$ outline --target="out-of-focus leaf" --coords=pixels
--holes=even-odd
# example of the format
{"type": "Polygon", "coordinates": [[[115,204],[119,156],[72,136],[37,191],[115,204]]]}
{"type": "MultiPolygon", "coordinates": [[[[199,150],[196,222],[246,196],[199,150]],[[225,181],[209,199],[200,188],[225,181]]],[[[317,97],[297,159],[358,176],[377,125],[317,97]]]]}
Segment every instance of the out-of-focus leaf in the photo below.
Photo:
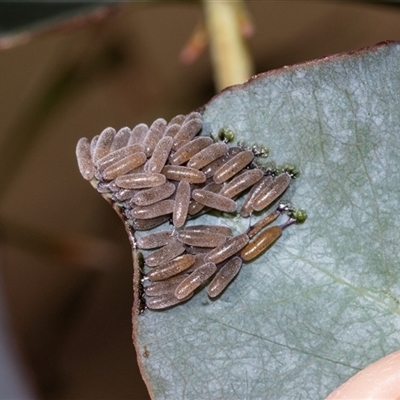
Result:
{"type": "Polygon", "coordinates": [[[0,2],[0,50],[4,49],[27,42],[34,36],[53,31],[78,28],[87,23],[101,20],[113,13],[116,8],[116,1],[96,1],[92,2],[0,2]]]}
{"type": "MultiPolygon", "coordinates": [[[[400,43],[386,43],[359,52],[330,57],[260,75],[243,85],[229,88],[210,101],[204,108],[205,132],[215,132],[224,126],[237,132],[237,139],[266,144],[271,148],[271,158],[279,163],[290,161],[297,165],[302,173],[285,197],[307,210],[309,217],[305,224],[288,228],[277,244],[261,257],[244,266],[238,277],[218,300],[210,301],[204,289],[186,304],[161,312],[147,311],[137,318],[136,346],[151,395],[158,399],[321,399],[345,380],[373,361],[397,349],[400,341],[400,245],[400,222],[395,212],[399,207],[400,176],[398,172],[400,148],[400,43]]],[[[247,228],[248,220],[217,220],[212,221],[233,226],[239,233],[247,228]]],[[[204,216],[201,221],[206,222],[213,218],[204,216]]]]}

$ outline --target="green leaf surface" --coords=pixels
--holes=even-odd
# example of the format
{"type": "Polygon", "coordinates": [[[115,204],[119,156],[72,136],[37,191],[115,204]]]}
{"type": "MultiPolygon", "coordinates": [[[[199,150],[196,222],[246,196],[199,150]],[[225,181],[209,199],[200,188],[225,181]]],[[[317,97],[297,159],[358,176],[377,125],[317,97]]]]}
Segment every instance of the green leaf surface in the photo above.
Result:
{"type": "MultiPolygon", "coordinates": [[[[348,378],[373,361],[399,348],[400,338],[400,266],[400,221],[396,213],[399,208],[400,175],[398,171],[400,146],[400,43],[385,43],[359,52],[330,57],[259,75],[243,85],[228,88],[204,106],[204,132],[216,132],[222,127],[233,128],[239,140],[263,143],[271,149],[270,158],[279,163],[293,162],[302,173],[284,197],[308,211],[308,220],[302,225],[293,226],[284,231],[282,238],[263,256],[244,266],[236,279],[219,299],[211,301],[204,290],[185,304],[160,312],[148,311],[137,317],[137,348],[140,362],[152,396],[157,399],[322,399],[348,378]]],[[[248,220],[236,219],[212,221],[233,226],[238,233],[247,229],[248,220]]],[[[216,218],[206,215],[201,222],[216,218]]]]}

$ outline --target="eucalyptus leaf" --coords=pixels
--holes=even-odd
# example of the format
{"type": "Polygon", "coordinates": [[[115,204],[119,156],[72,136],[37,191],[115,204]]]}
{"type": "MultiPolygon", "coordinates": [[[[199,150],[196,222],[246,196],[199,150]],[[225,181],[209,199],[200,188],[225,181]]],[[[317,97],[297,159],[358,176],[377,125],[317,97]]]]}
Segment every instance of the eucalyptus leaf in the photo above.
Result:
{"type": "MultiPolygon", "coordinates": [[[[288,228],[277,243],[261,257],[245,265],[236,279],[218,299],[210,301],[204,289],[185,304],[160,312],[149,311],[134,317],[135,339],[140,364],[152,398],[162,399],[322,399],[343,382],[370,363],[399,348],[400,336],[400,267],[400,221],[395,211],[399,209],[400,175],[398,171],[400,148],[400,43],[387,42],[358,52],[334,56],[259,75],[242,85],[229,88],[212,99],[203,109],[204,133],[217,132],[221,128],[233,129],[238,140],[263,143],[270,148],[270,158],[278,163],[291,162],[302,172],[285,197],[308,211],[308,220],[303,224],[288,228]]],[[[205,216],[196,222],[205,223],[209,220],[234,227],[237,233],[248,228],[248,219],[228,219],[205,216]]]]}

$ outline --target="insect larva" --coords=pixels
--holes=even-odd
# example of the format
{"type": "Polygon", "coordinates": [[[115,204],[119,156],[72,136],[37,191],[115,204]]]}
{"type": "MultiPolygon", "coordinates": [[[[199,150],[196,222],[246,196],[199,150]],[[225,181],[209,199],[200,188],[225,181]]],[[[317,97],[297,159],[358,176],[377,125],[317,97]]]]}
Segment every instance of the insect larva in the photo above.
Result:
{"type": "Polygon", "coordinates": [[[145,152],[148,157],[151,156],[157,144],[161,139],[165,131],[167,123],[164,118],[159,118],[153,122],[148,131],[144,139],[143,143],[145,148],[145,152]]]}
{"type": "Polygon", "coordinates": [[[184,163],[188,161],[192,157],[197,154],[202,150],[213,143],[212,139],[209,137],[200,137],[194,139],[182,147],[172,155],[169,159],[170,164],[175,165],[179,165],[184,163]]]}
{"type": "Polygon", "coordinates": [[[119,187],[129,189],[137,189],[148,188],[158,186],[160,186],[166,182],[166,177],[162,174],[152,173],[148,173],[144,172],[140,173],[133,173],[120,176],[116,178],[116,183],[119,187]]]}
{"type": "Polygon", "coordinates": [[[111,192],[117,192],[121,189],[120,188],[116,183],[115,180],[111,180],[113,181],[108,182],[108,187],[111,192]]]}
{"type": "Polygon", "coordinates": [[[186,277],[186,274],[181,274],[164,280],[151,282],[150,285],[144,288],[145,294],[150,297],[156,296],[160,296],[168,294],[172,294],[173,295],[176,288],[186,277]]]}
{"type": "Polygon", "coordinates": [[[98,192],[103,194],[105,193],[109,193],[113,191],[110,188],[109,183],[104,182],[100,181],[99,181],[96,188],[98,192]]]}
{"type": "Polygon", "coordinates": [[[234,156],[242,151],[239,147],[233,147],[229,148],[228,153],[218,158],[209,164],[204,167],[203,167],[202,171],[206,174],[207,179],[213,177],[216,171],[230,159],[234,156]]]}
{"type": "Polygon", "coordinates": [[[208,262],[199,267],[195,270],[179,284],[175,291],[175,295],[178,299],[182,299],[188,296],[204,282],[208,279],[214,274],[217,269],[215,264],[211,262],[208,262]]]}
{"type": "Polygon", "coordinates": [[[289,187],[291,180],[290,174],[284,173],[274,179],[269,186],[265,187],[255,198],[253,204],[253,210],[260,211],[267,207],[281,195],[283,194],[285,190],[289,187]]]}
{"type": "Polygon", "coordinates": [[[144,152],[138,152],[130,155],[112,164],[105,169],[102,174],[102,178],[106,180],[111,180],[115,179],[119,176],[123,175],[137,168],[145,163],[147,158],[144,152]]]}
{"type": "Polygon", "coordinates": [[[142,190],[138,192],[133,196],[131,201],[133,206],[135,204],[141,206],[145,206],[153,204],[165,199],[169,197],[174,193],[176,188],[174,184],[170,182],[167,182],[162,185],[148,189],[142,190]]]}
{"type": "Polygon", "coordinates": [[[205,258],[205,262],[212,262],[216,264],[222,262],[233,255],[239,252],[242,248],[246,246],[249,241],[249,239],[246,233],[244,233],[239,235],[228,238],[225,243],[217,247],[210,252],[205,258]]]}
{"type": "Polygon", "coordinates": [[[235,277],[239,272],[242,265],[242,259],[239,257],[235,257],[230,260],[224,265],[222,267],[216,274],[210,283],[208,287],[208,295],[213,298],[219,295],[228,285],[235,277]]]}
{"type": "Polygon", "coordinates": [[[104,129],[100,135],[99,136],[93,155],[93,160],[95,163],[102,158],[108,154],[112,144],[114,137],[116,133],[115,129],[114,129],[110,127],[105,129],[104,129]]]}
{"type": "Polygon", "coordinates": [[[190,158],[187,165],[192,168],[200,169],[221,157],[228,152],[229,146],[222,142],[212,144],[190,158]]]}
{"type": "Polygon", "coordinates": [[[165,231],[161,231],[142,236],[137,239],[137,244],[138,248],[143,249],[152,249],[164,246],[170,242],[173,237],[173,230],[167,230],[165,231]]]}
{"type": "Polygon", "coordinates": [[[263,231],[252,241],[245,247],[243,249],[240,254],[241,258],[245,261],[249,261],[253,259],[259,255],[263,252],[269,247],[281,236],[282,232],[282,226],[273,226],[263,231]]]}
{"type": "Polygon", "coordinates": [[[178,257],[170,261],[163,263],[155,268],[148,272],[147,277],[150,281],[161,281],[167,279],[180,273],[186,270],[194,264],[195,260],[195,256],[190,254],[186,254],[178,257]]]}
{"type": "Polygon", "coordinates": [[[196,201],[202,204],[224,212],[233,212],[237,210],[237,205],[235,201],[219,194],[210,192],[206,190],[201,189],[197,189],[192,192],[192,198],[196,201]]]}
{"type": "Polygon", "coordinates": [[[204,259],[206,255],[206,253],[197,253],[199,254],[195,254],[195,261],[193,265],[187,270],[184,272],[187,273],[187,274],[192,272],[205,263],[204,259]]]}
{"type": "Polygon", "coordinates": [[[168,127],[174,124],[180,125],[185,121],[186,117],[186,116],[181,114],[172,118],[169,122],[167,127],[168,127]]]}
{"type": "MultiPolygon", "coordinates": [[[[143,144],[146,135],[149,129],[147,125],[143,123],[136,125],[132,130],[129,141],[128,142],[128,146],[135,144],[143,144]]],[[[143,150],[144,152],[144,147],[143,150]]]]}
{"type": "Polygon", "coordinates": [[[253,225],[249,227],[247,231],[247,235],[248,235],[250,239],[252,238],[266,226],[273,222],[274,221],[279,217],[281,213],[285,211],[286,212],[293,210],[291,203],[284,201],[285,202],[280,202],[278,206],[275,211],[272,212],[259,221],[253,225]]]}
{"type": "Polygon", "coordinates": [[[263,176],[263,172],[259,169],[250,169],[252,170],[247,170],[242,173],[234,178],[228,183],[224,186],[220,192],[220,194],[229,198],[232,198],[236,196],[253,185],[260,180],[263,176]]]}
{"type": "Polygon", "coordinates": [[[246,197],[244,202],[240,210],[240,215],[243,217],[248,217],[252,214],[253,210],[253,206],[254,198],[258,196],[258,195],[265,187],[269,186],[273,179],[272,176],[266,176],[259,181],[259,182],[254,185],[246,197]]]}
{"type": "Polygon", "coordinates": [[[226,240],[227,236],[218,233],[203,231],[187,230],[183,230],[178,233],[178,240],[179,240],[187,245],[193,246],[213,248],[223,244],[226,240]]]}
{"type": "Polygon", "coordinates": [[[202,119],[202,115],[198,112],[194,111],[195,112],[192,112],[185,116],[185,118],[183,122],[184,123],[190,120],[197,119],[202,119]]]}
{"type": "Polygon", "coordinates": [[[97,136],[94,136],[90,143],[90,153],[93,161],[93,159],[94,153],[96,148],[98,139],[99,139],[99,135],[95,135],[97,136]]]}
{"type": "Polygon", "coordinates": [[[202,127],[202,120],[199,118],[193,118],[195,119],[190,119],[184,122],[181,127],[177,134],[172,138],[174,139],[173,150],[178,150],[182,146],[191,141],[200,131],[202,127]]]}
{"type": "Polygon", "coordinates": [[[122,202],[128,200],[129,200],[138,192],[137,190],[129,189],[119,189],[114,195],[114,196],[113,200],[117,202],[122,202]]]}
{"type": "Polygon", "coordinates": [[[150,267],[155,267],[161,264],[172,260],[180,255],[185,251],[185,247],[182,243],[177,240],[172,239],[168,244],[164,246],[159,249],[152,252],[152,253],[145,257],[145,263],[150,267]]]}
{"type": "Polygon", "coordinates": [[[191,246],[187,246],[186,248],[186,252],[190,254],[198,255],[202,254],[205,255],[209,253],[211,249],[209,248],[211,247],[205,247],[191,246]]]}
{"type": "Polygon", "coordinates": [[[191,191],[190,184],[185,181],[180,181],[177,188],[175,198],[175,203],[173,211],[173,225],[178,228],[182,227],[186,221],[190,200],[190,195],[191,191]]]}
{"type": "Polygon", "coordinates": [[[164,174],[167,179],[179,181],[186,181],[192,184],[197,184],[205,182],[206,178],[205,174],[197,169],[191,168],[184,166],[177,166],[167,165],[162,169],[161,173],[164,174]]]}
{"type": "Polygon", "coordinates": [[[90,180],[94,177],[95,169],[94,163],[93,163],[90,150],[90,141],[86,138],[81,138],[77,144],[76,151],[76,155],[78,163],[78,167],[81,174],[84,179],[90,180]]]}
{"type": "Polygon", "coordinates": [[[124,127],[119,130],[116,134],[113,141],[110,149],[110,153],[119,149],[127,146],[131,135],[131,129],[128,127],[124,127]]]}
{"type": "Polygon", "coordinates": [[[229,179],[235,175],[249,164],[253,160],[254,156],[253,152],[249,150],[247,151],[243,151],[239,153],[229,160],[215,172],[213,178],[216,183],[222,183],[229,179]]]}
{"type": "Polygon", "coordinates": [[[149,297],[146,302],[146,306],[150,309],[154,310],[158,310],[167,308],[183,302],[193,297],[193,293],[184,298],[180,299],[176,298],[174,294],[169,293],[164,295],[160,296],[149,297]]]}
{"type": "MultiPolygon", "coordinates": [[[[189,205],[189,209],[188,211],[189,215],[194,215],[198,213],[206,207],[202,204],[194,200],[191,200],[189,205]]],[[[222,185],[220,184],[215,184],[215,182],[212,182],[203,187],[203,190],[209,191],[215,193],[219,193],[220,189],[221,191],[222,185]]]]}
{"type": "Polygon", "coordinates": [[[168,221],[170,217],[169,215],[164,215],[159,217],[148,219],[140,219],[128,220],[129,223],[135,231],[143,231],[150,230],[168,221]]]}
{"type": "Polygon", "coordinates": [[[160,140],[155,147],[153,153],[151,157],[146,164],[145,168],[146,172],[160,173],[166,163],[170,153],[172,146],[173,142],[173,138],[167,136],[163,136],[160,140]]]}
{"type": "Polygon", "coordinates": [[[117,150],[111,153],[111,152],[101,159],[96,162],[96,167],[101,171],[102,171],[111,165],[119,161],[120,160],[138,152],[144,152],[144,147],[140,144],[133,144],[135,145],[128,146],[117,150]]]}
{"type": "Polygon", "coordinates": [[[184,231],[206,232],[218,233],[219,234],[227,236],[232,236],[232,230],[231,228],[219,225],[189,225],[191,226],[186,226],[184,231]]]}
{"type": "Polygon", "coordinates": [[[176,123],[168,126],[167,127],[165,131],[164,136],[172,137],[173,138],[179,131],[181,127],[181,125],[176,123]]]}
{"type": "Polygon", "coordinates": [[[142,219],[148,219],[172,213],[174,208],[175,200],[162,200],[157,203],[145,206],[138,206],[133,208],[130,213],[133,218],[142,219]]]}

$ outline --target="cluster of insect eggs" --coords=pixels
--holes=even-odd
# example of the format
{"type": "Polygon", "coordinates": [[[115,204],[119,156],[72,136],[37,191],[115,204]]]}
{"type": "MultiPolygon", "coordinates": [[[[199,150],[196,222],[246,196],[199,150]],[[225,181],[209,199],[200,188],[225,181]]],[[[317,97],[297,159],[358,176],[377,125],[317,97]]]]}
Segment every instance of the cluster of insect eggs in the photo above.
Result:
{"type": "Polygon", "coordinates": [[[117,132],[112,128],[108,128],[90,141],[84,137],[78,141],[76,153],[80,172],[116,209],[129,225],[132,231],[148,231],[172,219],[173,229],[149,234],[137,239],[137,248],[151,251],[143,260],[148,271],[144,277],[146,301],[146,306],[151,309],[163,309],[182,302],[192,297],[195,290],[213,276],[208,288],[209,297],[217,297],[239,272],[243,261],[250,261],[260,254],[279,238],[284,228],[305,218],[303,213],[295,215],[291,207],[281,202],[273,212],[241,234],[234,236],[230,228],[221,226],[203,225],[186,226],[186,221],[211,210],[227,213],[234,213],[238,211],[237,199],[243,192],[248,191],[239,212],[242,217],[247,217],[268,207],[286,191],[294,174],[290,167],[278,174],[276,170],[266,172],[254,163],[255,153],[258,157],[266,152],[241,146],[229,147],[226,143],[232,136],[220,132],[218,141],[208,136],[198,136],[202,129],[202,119],[200,113],[194,112],[186,116],[178,115],[168,123],[162,118],[158,119],[149,127],[142,123],[133,128],[123,128],[117,132]],[[285,224],[264,229],[283,212],[289,212],[289,217],[285,224]]]}

